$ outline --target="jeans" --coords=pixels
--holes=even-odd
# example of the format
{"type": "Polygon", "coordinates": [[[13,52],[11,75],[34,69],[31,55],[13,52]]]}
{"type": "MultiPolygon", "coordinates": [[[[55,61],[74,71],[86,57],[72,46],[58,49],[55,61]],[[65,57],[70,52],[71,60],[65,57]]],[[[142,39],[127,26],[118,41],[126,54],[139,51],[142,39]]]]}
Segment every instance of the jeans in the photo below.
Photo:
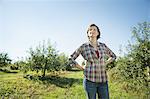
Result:
{"type": "Polygon", "coordinates": [[[83,85],[86,93],[87,99],[96,99],[96,92],[98,95],[98,99],[109,99],[109,93],[108,86],[108,82],[100,83],[92,82],[86,79],[83,80],[83,85]]]}

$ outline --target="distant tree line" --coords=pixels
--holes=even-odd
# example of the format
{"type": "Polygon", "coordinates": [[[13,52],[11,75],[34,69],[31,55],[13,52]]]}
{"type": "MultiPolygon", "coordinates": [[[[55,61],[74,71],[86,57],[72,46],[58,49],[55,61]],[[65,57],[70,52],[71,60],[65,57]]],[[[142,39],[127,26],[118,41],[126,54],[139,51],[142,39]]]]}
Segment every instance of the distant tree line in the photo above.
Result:
{"type": "Polygon", "coordinates": [[[48,40],[47,45],[44,40],[42,43],[43,44],[39,44],[36,48],[31,48],[28,50],[29,56],[25,59],[27,60],[19,60],[16,62],[11,64],[11,59],[9,58],[7,53],[1,53],[0,56],[0,66],[3,67],[8,67],[9,65],[10,69],[15,70],[20,70],[26,73],[26,72],[31,71],[42,72],[42,76],[44,77],[46,73],[46,72],[63,71],[71,69],[68,65],[68,56],[63,53],[61,53],[59,54],[57,50],[53,47],[49,41],[48,40]]]}

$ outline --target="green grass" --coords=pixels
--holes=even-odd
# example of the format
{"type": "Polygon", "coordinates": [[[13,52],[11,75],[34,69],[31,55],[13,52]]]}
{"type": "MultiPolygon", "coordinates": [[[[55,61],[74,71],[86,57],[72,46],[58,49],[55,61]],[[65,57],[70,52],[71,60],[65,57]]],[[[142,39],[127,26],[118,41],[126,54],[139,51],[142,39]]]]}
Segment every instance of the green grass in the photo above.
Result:
{"type": "MultiPolygon", "coordinates": [[[[4,97],[7,99],[11,99],[9,98],[16,99],[86,99],[84,90],[82,84],[83,77],[83,73],[80,71],[76,71],[72,72],[65,72],[59,73],[59,75],[55,73],[56,74],[47,74],[45,78],[43,79],[42,79],[35,75],[34,76],[32,79],[28,79],[23,77],[23,73],[19,72],[20,73],[6,73],[0,72],[0,98],[4,97]]],[[[126,91],[122,89],[122,83],[118,83],[114,81],[110,81],[109,83],[110,99],[142,99],[144,98],[140,98],[140,96],[135,93],[128,91],[130,92],[126,92],[126,91]]]]}
{"type": "Polygon", "coordinates": [[[4,73],[0,72],[0,95],[1,97],[10,98],[25,99],[23,98],[31,99],[29,98],[36,99],[66,99],[70,98],[73,99],[77,97],[83,97],[83,99],[85,98],[84,91],[82,88],[82,72],[69,72],[61,73],[61,75],[60,76],[56,75],[51,75],[51,74],[46,76],[46,79],[37,79],[34,77],[35,79],[30,80],[25,78],[23,78],[23,74],[21,73],[14,73],[16,74],[10,73],[4,73]]]}

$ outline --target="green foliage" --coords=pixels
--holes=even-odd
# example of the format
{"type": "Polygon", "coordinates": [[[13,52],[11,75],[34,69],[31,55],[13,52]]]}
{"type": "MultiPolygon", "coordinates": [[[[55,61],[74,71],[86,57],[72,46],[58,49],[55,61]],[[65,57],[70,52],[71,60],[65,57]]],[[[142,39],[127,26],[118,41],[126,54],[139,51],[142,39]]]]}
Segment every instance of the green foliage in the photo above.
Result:
{"type": "Polygon", "coordinates": [[[109,70],[115,67],[116,65],[116,61],[115,61],[111,63],[106,66],[106,69],[109,70]]]}
{"type": "Polygon", "coordinates": [[[59,54],[58,59],[57,59],[59,63],[59,66],[57,66],[58,70],[67,70],[68,68],[67,69],[68,61],[68,55],[67,57],[64,53],[60,53],[62,54],[59,54]]]}
{"type": "Polygon", "coordinates": [[[2,67],[6,66],[11,63],[11,59],[9,57],[7,53],[0,53],[0,67],[2,67]]]}
{"type": "Polygon", "coordinates": [[[32,71],[36,71],[38,73],[40,71],[41,71],[44,73],[41,75],[45,76],[46,71],[49,72],[64,70],[66,70],[66,66],[68,58],[64,53],[63,55],[63,53],[59,55],[55,48],[53,48],[53,47],[50,43],[49,41],[46,45],[45,42],[42,43],[44,44],[38,44],[40,45],[35,48],[37,49],[30,48],[29,53],[30,55],[27,61],[27,62],[29,66],[32,71]]]}
{"type": "Polygon", "coordinates": [[[130,44],[130,50],[128,56],[127,56],[130,62],[127,62],[131,64],[126,66],[129,67],[130,65],[130,68],[129,68],[131,72],[132,77],[137,83],[141,83],[144,85],[142,86],[148,87],[148,72],[149,74],[148,68],[150,68],[150,23],[144,22],[145,23],[138,24],[138,26],[133,28],[133,38],[135,39],[136,43],[134,44],[130,44]]]}
{"type": "MultiPolygon", "coordinates": [[[[134,27],[132,33],[133,33],[133,37],[134,43],[130,43],[128,47],[128,54],[126,56],[122,57],[117,60],[116,69],[116,70],[118,73],[116,78],[118,78],[122,79],[122,81],[128,82],[127,86],[125,87],[129,90],[133,90],[139,93],[145,93],[145,95],[148,95],[150,91],[148,91],[150,86],[149,85],[149,79],[150,57],[150,23],[144,22],[145,23],[141,23],[136,27],[134,27]]],[[[112,75],[114,75],[113,72],[112,75]]]]}

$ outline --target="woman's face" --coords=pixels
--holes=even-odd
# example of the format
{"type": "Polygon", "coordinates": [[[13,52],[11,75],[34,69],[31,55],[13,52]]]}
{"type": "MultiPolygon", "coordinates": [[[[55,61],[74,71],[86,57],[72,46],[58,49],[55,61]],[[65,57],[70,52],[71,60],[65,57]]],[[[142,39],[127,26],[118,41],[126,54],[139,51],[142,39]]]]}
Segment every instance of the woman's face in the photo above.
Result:
{"type": "Polygon", "coordinates": [[[93,38],[97,38],[98,34],[99,34],[97,28],[95,26],[91,26],[90,28],[89,26],[88,33],[88,37],[93,38]]]}

